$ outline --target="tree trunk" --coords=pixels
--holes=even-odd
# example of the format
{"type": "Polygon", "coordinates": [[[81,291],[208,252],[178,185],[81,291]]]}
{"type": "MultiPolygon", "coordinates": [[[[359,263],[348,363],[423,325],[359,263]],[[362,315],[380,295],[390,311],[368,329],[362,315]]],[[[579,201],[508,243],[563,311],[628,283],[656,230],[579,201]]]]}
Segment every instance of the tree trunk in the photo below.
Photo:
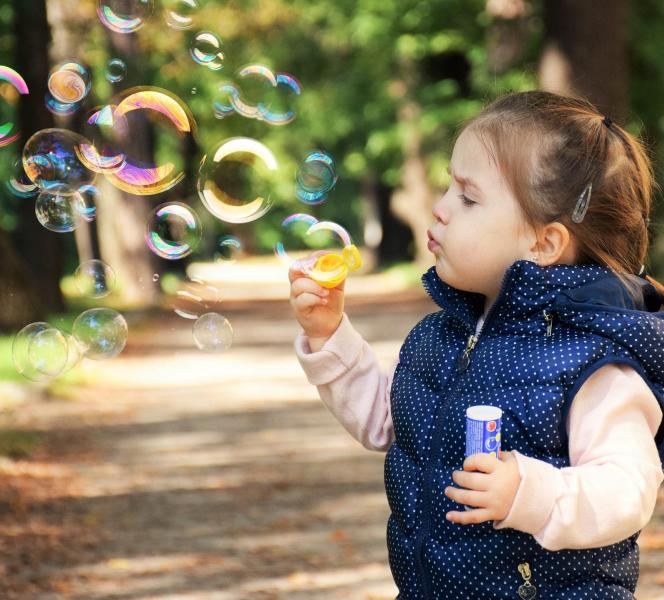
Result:
{"type": "MultiPolygon", "coordinates": [[[[17,150],[22,149],[25,142],[34,132],[54,126],[52,117],[44,105],[49,68],[48,48],[50,33],[44,0],[14,0],[14,36],[16,41],[15,62],[17,71],[25,78],[30,94],[20,96],[18,119],[22,137],[17,141],[17,150]]],[[[62,269],[61,259],[63,243],[62,235],[46,231],[35,217],[34,201],[28,200],[18,206],[18,224],[11,237],[13,245],[25,265],[25,284],[33,288],[39,301],[39,310],[34,313],[43,315],[64,310],[64,303],[59,285],[62,269]]],[[[15,290],[22,295],[33,295],[26,290],[15,290]]]]}
{"type": "Polygon", "coordinates": [[[601,112],[622,124],[628,117],[628,82],[629,75],[627,45],[628,5],[626,0],[545,0],[544,20],[547,38],[540,62],[539,75],[541,89],[563,94],[581,94],[595,104],[601,112]]]}
{"type": "Polygon", "coordinates": [[[410,227],[414,241],[414,260],[418,265],[423,267],[431,264],[432,257],[427,247],[428,237],[426,231],[431,226],[433,219],[431,213],[435,197],[434,191],[428,182],[424,160],[421,149],[421,136],[418,128],[420,112],[419,106],[414,101],[408,101],[399,109],[399,121],[407,126],[403,146],[404,161],[402,168],[401,186],[393,191],[391,202],[392,212],[400,219],[410,227]]]}

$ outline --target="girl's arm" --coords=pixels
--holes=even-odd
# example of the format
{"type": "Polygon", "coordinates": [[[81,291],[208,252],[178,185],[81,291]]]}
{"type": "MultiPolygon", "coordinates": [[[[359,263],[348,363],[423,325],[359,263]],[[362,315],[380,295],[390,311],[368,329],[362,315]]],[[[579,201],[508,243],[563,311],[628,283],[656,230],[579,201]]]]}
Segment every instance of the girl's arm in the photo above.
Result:
{"type": "Polygon", "coordinates": [[[345,312],[338,327],[318,351],[311,352],[308,337],[303,333],[299,334],[295,342],[296,354],[310,383],[316,385],[321,398],[330,411],[352,436],[366,448],[371,450],[386,451],[394,439],[389,397],[394,368],[387,374],[382,373],[374,353],[369,345],[352,326],[345,312]]]}
{"type": "Polygon", "coordinates": [[[655,507],[658,489],[664,478],[654,437],[662,420],[662,412],[654,395],[640,375],[628,365],[607,364],[593,373],[581,387],[573,400],[568,417],[570,467],[558,469],[545,462],[515,452],[522,480],[507,518],[493,523],[495,529],[509,527],[532,534],[541,546],[549,550],[591,548],[609,545],[625,539],[645,526],[651,517],[655,507]]]}

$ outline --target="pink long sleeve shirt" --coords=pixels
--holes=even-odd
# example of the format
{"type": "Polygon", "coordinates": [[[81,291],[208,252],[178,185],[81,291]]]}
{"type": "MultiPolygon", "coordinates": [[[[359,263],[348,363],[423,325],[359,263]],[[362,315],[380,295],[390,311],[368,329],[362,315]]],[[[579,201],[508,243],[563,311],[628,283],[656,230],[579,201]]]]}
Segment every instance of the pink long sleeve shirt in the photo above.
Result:
{"type": "MultiPolygon", "coordinates": [[[[654,394],[635,370],[626,365],[608,364],[595,371],[583,384],[573,399],[566,423],[569,440],[570,467],[559,469],[545,462],[514,451],[521,479],[509,513],[504,520],[492,522],[495,529],[512,528],[531,534],[541,546],[548,550],[592,548],[616,543],[642,529],[650,519],[655,507],[658,489],[664,478],[654,438],[663,416],[654,394]]],[[[339,327],[318,352],[312,352],[306,336],[300,332],[295,343],[296,353],[309,382],[316,386],[323,402],[349,433],[368,450],[386,451],[395,438],[390,408],[390,390],[396,363],[388,373],[383,373],[371,347],[353,327],[345,313],[339,327]]],[[[481,317],[477,324],[477,333],[484,323],[481,317]]]]}

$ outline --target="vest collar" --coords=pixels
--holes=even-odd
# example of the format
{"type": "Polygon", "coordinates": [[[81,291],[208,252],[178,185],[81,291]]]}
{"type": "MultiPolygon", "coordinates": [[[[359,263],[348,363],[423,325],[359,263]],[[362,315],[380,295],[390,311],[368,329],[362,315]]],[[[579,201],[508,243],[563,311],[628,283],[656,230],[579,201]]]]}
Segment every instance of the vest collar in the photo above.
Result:
{"type": "MultiPolygon", "coordinates": [[[[534,262],[526,260],[517,260],[505,271],[499,295],[486,316],[484,332],[491,324],[524,320],[536,316],[541,317],[543,309],[550,310],[562,305],[582,309],[611,306],[620,309],[656,312],[660,308],[652,300],[654,288],[647,280],[634,275],[628,278],[635,283],[635,292],[630,294],[608,267],[596,264],[539,266],[534,262]]],[[[485,295],[477,293],[462,291],[443,282],[436,273],[435,267],[431,267],[422,277],[424,287],[436,304],[474,331],[476,323],[484,309],[485,295]]]]}

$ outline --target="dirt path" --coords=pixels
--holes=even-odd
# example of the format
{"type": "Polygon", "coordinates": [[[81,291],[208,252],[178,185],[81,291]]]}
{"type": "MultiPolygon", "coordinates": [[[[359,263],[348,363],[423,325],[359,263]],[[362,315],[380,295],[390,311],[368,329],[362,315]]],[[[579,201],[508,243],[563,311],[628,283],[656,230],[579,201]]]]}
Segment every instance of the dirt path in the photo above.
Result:
{"type": "MultiPolygon", "coordinates": [[[[39,431],[57,431],[36,458],[20,462],[33,480],[35,498],[27,505],[6,502],[13,514],[0,520],[0,525],[14,524],[17,548],[29,541],[27,554],[6,560],[1,578],[23,592],[5,591],[8,598],[70,599],[361,600],[391,600],[396,594],[387,563],[385,528],[388,511],[383,485],[383,455],[364,450],[346,434],[318,400],[314,389],[306,382],[291,349],[297,329],[284,302],[264,302],[258,306],[236,303],[225,311],[237,335],[230,353],[210,356],[194,349],[187,321],[169,316],[131,330],[130,343],[121,357],[104,363],[87,363],[85,370],[103,380],[104,386],[72,390],[69,398],[39,400],[26,404],[17,415],[17,424],[39,431]],[[20,530],[20,523],[31,518],[31,528],[20,530]]],[[[358,297],[347,307],[355,325],[371,341],[385,366],[394,358],[406,332],[432,307],[427,299],[407,295],[386,300],[382,311],[358,297]]],[[[642,564],[638,600],[664,599],[664,489],[657,515],[641,536],[642,564]]]]}

